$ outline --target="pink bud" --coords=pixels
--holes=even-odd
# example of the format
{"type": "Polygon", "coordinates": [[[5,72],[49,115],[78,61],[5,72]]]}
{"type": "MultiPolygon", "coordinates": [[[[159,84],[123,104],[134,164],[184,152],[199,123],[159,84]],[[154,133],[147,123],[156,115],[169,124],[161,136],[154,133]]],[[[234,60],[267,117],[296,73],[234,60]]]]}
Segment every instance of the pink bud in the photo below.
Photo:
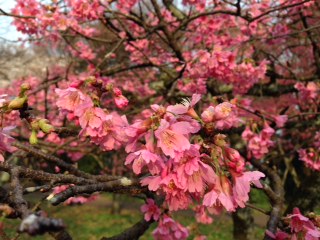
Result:
{"type": "Polygon", "coordinates": [[[120,95],[116,97],[115,96],[114,100],[117,107],[121,109],[125,108],[128,104],[129,102],[127,98],[122,95],[120,95]]]}
{"type": "Polygon", "coordinates": [[[214,107],[213,106],[209,106],[201,115],[202,120],[206,123],[212,122],[213,120],[214,111],[214,107]]]}

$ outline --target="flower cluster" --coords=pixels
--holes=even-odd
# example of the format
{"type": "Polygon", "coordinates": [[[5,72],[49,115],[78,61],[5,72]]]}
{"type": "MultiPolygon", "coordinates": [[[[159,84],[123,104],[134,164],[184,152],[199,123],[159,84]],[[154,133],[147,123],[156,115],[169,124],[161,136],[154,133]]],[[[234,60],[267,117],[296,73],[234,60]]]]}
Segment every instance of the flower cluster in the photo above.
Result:
{"type": "Polygon", "coordinates": [[[153,199],[147,199],[147,203],[141,206],[141,211],[145,214],[144,217],[146,221],[150,221],[152,219],[156,221],[158,220],[161,214],[161,212],[159,208],[155,203],[153,199]]]}
{"type": "Polygon", "coordinates": [[[307,167],[316,171],[320,171],[320,156],[318,151],[313,148],[308,148],[310,149],[302,149],[298,150],[299,155],[299,159],[304,162],[307,167]]]}
{"type": "Polygon", "coordinates": [[[233,127],[235,127],[239,125],[241,121],[237,115],[237,111],[236,106],[228,102],[223,102],[214,107],[215,106],[209,106],[201,115],[202,120],[206,123],[208,124],[212,123],[216,129],[222,130],[225,129],[229,129],[233,127]]]}
{"type": "Polygon", "coordinates": [[[320,232],[318,228],[317,229],[318,224],[318,222],[316,226],[315,224],[312,220],[305,216],[303,216],[298,208],[294,208],[293,213],[287,216],[284,221],[288,222],[288,224],[290,227],[290,233],[282,232],[284,231],[279,231],[275,234],[271,233],[272,232],[267,231],[267,235],[271,237],[272,239],[281,240],[290,240],[299,239],[312,240],[316,240],[320,238],[320,232]]]}
{"type": "Polygon", "coordinates": [[[249,127],[246,127],[245,131],[242,133],[242,137],[247,143],[248,152],[248,156],[249,158],[253,157],[257,159],[261,159],[262,158],[269,152],[269,148],[273,146],[274,144],[271,138],[275,132],[273,128],[272,128],[266,123],[265,122],[263,129],[257,134],[251,131],[249,127]]]}
{"type": "Polygon", "coordinates": [[[138,120],[125,130],[130,138],[126,151],[130,152],[124,164],[132,166],[134,173],[139,174],[146,171],[151,175],[141,179],[142,185],[146,185],[150,190],[164,195],[165,199],[164,204],[170,211],[185,209],[194,201],[202,200],[202,207],[197,210],[199,221],[210,223],[210,218],[204,214],[206,208],[211,212],[221,211],[223,207],[228,211],[234,211],[238,207],[244,207],[249,198],[250,184],[254,184],[258,187],[262,187],[259,181],[265,175],[259,171],[246,172],[244,168],[244,160],[240,155],[238,151],[229,147],[226,142],[226,135],[216,134],[210,142],[202,141],[193,143],[190,139],[190,135],[196,135],[202,126],[208,130],[212,124],[227,120],[231,115],[233,105],[229,103],[222,103],[214,107],[210,107],[202,113],[201,119],[194,109],[194,105],[199,101],[200,95],[195,94],[190,101],[185,101],[181,104],[171,105],[167,107],[152,105],[153,113],[146,120],[138,120]],[[144,139],[145,144],[138,143],[140,138],[144,139]]]}
{"type": "Polygon", "coordinates": [[[315,83],[314,82],[310,82],[305,85],[304,84],[299,82],[300,83],[296,83],[294,86],[299,92],[299,93],[301,100],[302,101],[306,101],[308,102],[313,100],[317,98],[318,95],[319,97],[319,93],[320,89],[319,86],[315,83]]]}
{"type": "Polygon", "coordinates": [[[186,239],[189,235],[189,233],[188,229],[184,227],[180,224],[174,221],[173,219],[166,215],[163,215],[160,220],[157,228],[153,231],[153,235],[156,240],[165,240],[169,239],[176,240],[182,240],[186,239]]]}
{"type": "Polygon", "coordinates": [[[121,116],[115,112],[110,113],[100,107],[96,107],[90,97],[86,95],[79,90],[75,88],[70,87],[64,90],[56,89],[56,93],[58,94],[59,98],[56,104],[63,111],[72,115],[72,117],[77,119],[82,129],[80,135],[85,136],[90,136],[92,142],[101,146],[102,149],[107,150],[117,149],[121,147],[123,143],[127,140],[123,130],[128,124],[125,116],[121,116]]]}

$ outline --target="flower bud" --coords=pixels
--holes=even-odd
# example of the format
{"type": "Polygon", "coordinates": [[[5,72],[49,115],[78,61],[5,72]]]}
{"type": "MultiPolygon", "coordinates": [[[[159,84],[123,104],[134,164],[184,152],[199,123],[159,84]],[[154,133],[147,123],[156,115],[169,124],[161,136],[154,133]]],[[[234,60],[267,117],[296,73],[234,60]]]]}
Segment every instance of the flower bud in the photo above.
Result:
{"type": "Polygon", "coordinates": [[[38,131],[39,129],[39,120],[36,119],[31,122],[31,126],[32,130],[34,130],[38,131]]]}
{"type": "Polygon", "coordinates": [[[223,102],[223,103],[217,105],[214,109],[214,116],[215,120],[220,120],[225,119],[230,116],[230,115],[232,111],[233,105],[227,102],[223,102]]]}
{"type": "Polygon", "coordinates": [[[196,112],[195,112],[194,108],[189,108],[189,111],[188,109],[187,114],[193,118],[194,119],[199,120],[200,118],[196,112]]]}
{"type": "Polygon", "coordinates": [[[26,102],[27,100],[27,96],[23,96],[25,97],[17,97],[11,101],[10,102],[8,106],[8,109],[13,110],[17,110],[21,109],[26,102]]]}
{"type": "Polygon", "coordinates": [[[220,181],[222,189],[225,194],[230,196],[231,194],[232,196],[232,189],[230,181],[226,176],[220,176],[220,181]]]}
{"type": "Polygon", "coordinates": [[[214,136],[214,143],[218,146],[223,147],[227,146],[225,145],[227,144],[225,138],[226,140],[226,135],[222,134],[218,134],[214,136]]]}
{"type": "Polygon", "coordinates": [[[41,130],[45,133],[49,133],[53,131],[54,131],[54,127],[50,124],[49,125],[48,120],[44,119],[40,119],[38,123],[41,130]]]}
{"type": "Polygon", "coordinates": [[[38,143],[37,132],[34,130],[33,129],[29,138],[29,141],[31,145],[34,145],[38,143]]]}
{"type": "Polygon", "coordinates": [[[32,89],[31,88],[31,87],[29,83],[23,83],[20,88],[22,89],[20,90],[24,90],[24,91],[32,89]]]}
{"type": "Polygon", "coordinates": [[[113,84],[109,83],[107,85],[106,83],[105,89],[108,91],[112,91],[113,87],[113,84]]]}
{"type": "Polygon", "coordinates": [[[202,120],[206,123],[209,123],[213,121],[214,112],[214,108],[213,106],[209,106],[201,115],[202,120]]]}
{"type": "Polygon", "coordinates": [[[20,87],[19,97],[21,98],[26,97],[27,97],[25,93],[27,93],[25,92],[31,89],[31,87],[29,83],[23,83],[20,87]]]}
{"type": "Polygon", "coordinates": [[[119,109],[123,109],[124,108],[128,105],[129,101],[128,100],[125,96],[121,95],[114,98],[114,100],[116,105],[119,109]]]}

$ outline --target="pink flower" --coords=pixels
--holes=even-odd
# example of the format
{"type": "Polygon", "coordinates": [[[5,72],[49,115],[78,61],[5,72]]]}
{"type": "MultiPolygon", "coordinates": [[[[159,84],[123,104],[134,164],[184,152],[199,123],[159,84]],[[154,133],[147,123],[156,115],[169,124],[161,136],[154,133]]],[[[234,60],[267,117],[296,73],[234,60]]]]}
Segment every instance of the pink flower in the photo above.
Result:
{"type": "Polygon", "coordinates": [[[184,99],[182,103],[181,104],[171,105],[167,107],[167,111],[171,113],[178,114],[184,114],[188,113],[191,116],[195,118],[199,118],[198,117],[194,111],[193,106],[201,99],[201,95],[199,94],[193,94],[192,97],[191,101],[188,99],[184,99]]]}
{"type": "Polygon", "coordinates": [[[96,136],[92,136],[91,140],[102,147],[102,149],[107,150],[119,149],[123,144],[127,143],[128,139],[127,134],[126,136],[125,130],[128,126],[128,124],[127,120],[125,116],[121,116],[115,112],[106,115],[99,128],[99,129],[93,131],[98,134],[96,136]]]}
{"type": "Polygon", "coordinates": [[[265,124],[263,130],[261,132],[261,137],[264,139],[268,139],[272,137],[275,132],[276,131],[272,128],[266,123],[265,124]]]}
{"type": "Polygon", "coordinates": [[[277,127],[280,128],[284,126],[288,119],[288,116],[286,115],[277,115],[279,116],[275,116],[274,119],[277,127]]]}
{"type": "Polygon", "coordinates": [[[176,222],[171,218],[166,215],[164,215],[160,220],[157,228],[153,231],[153,235],[155,239],[156,240],[169,240],[167,239],[174,240],[182,240],[187,239],[187,238],[189,234],[188,230],[180,224],[176,222]]]}
{"type": "Polygon", "coordinates": [[[275,131],[267,124],[265,124],[263,130],[258,134],[253,133],[248,127],[245,130],[242,134],[242,138],[246,141],[247,141],[248,155],[249,158],[253,157],[259,159],[263,158],[269,151],[269,148],[274,145],[273,141],[271,139],[275,131]]]}
{"type": "Polygon", "coordinates": [[[224,153],[225,151],[225,156],[228,161],[227,163],[228,167],[232,169],[234,171],[238,173],[242,173],[244,169],[245,163],[244,159],[241,156],[237,150],[227,147],[226,146],[224,153]]]}
{"type": "Polygon", "coordinates": [[[148,189],[151,191],[157,191],[160,187],[161,181],[162,183],[162,178],[159,176],[148,176],[150,177],[146,177],[141,180],[141,185],[144,186],[148,186],[148,189]]]}
{"type": "Polygon", "coordinates": [[[215,177],[214,179],[215,174],[212,168],[208,165],[204,163],[200,160],[199,145],[191,145],[190,149],[176,155],[175,160],[174,158],[175,164],[175,171],[177,175],[177,179],[182,188],[186,191],[192,193],[203,193],[207,183],[215,183],[215,177]]]}
{"type": "Polygon", "coordinates": [[[163,163],[163,161],[160,156],[157,155],[147,150],[139,150],[139,151],[129,154],[126,159],[125,164],[126,165],[131,164],[133,163],[132,167],[135,174],[140,174],[143,167],[143,166],[147,165],[149,168],[150,166],[149,171],[153,174],[157,174],[160,172],[161,166],[163,163]]]}
{"type": "Polygon", "coordinates": [[[92,107],[92,104],[90,103],[87,105],[85,104],[78,107],[79,108],[75,110],[75,115],[79,117],[79,122],[81,127],[84,128],[89,127],[92,129],[99,128],[105,120],[107,115],[106,114],[101,108],[96,107],[92,107]]]}
{"type": "Polygon", "coordinates": [[[234,184],[233,187],[228,177],[224,176],[217,177],[217,180],[210,191],[204,195],[203,204],[205,206],[212,208],[223,206],[227,211],[235,211],[235,207],[245,207],[245,203],[249,200],[250,184],[253,183],[257,187],[263,187],[259,181],[260,177],[264,177],[263,173],[256,171],[252,172],[245,172],[239,175],[231,172],[232,174],[234,184]]]}
{"type": "Polygon", "coordinates": [[[214,109],[214,119],[216,120],[220,120],[228,118],[230,116],[232,109],[235,106],[227,102],[223,102],[223,103],[217,105],[214,109]]]}
{"type": "Polygon", "coordinates": [[[144,214],[144,218],[146,221],[150,221],[152,219],[156,221],[159,219],[161,212],[159,208],[155,203],[153,199],[148,198],[147,201],[147,203],[141,206],[141,210],[145,215],[144,214]]]}
{"type": "Polygon", "coordinates": [[[56,104],[59,108],[73,112],[74,111],[79,107],[77,106],[84,104],[85,102],[88,103],[92,102],[90,98],[77,89],[70,87],[69,88],[62,90],[57,88],[55,91],[59,97],[56,102],[56,104]]]}
{"type": "Polygon", "coordinates": [[[250,172],[243,172],[241,175],[233,174],[234,185],[233,189],[233,193],[234,199],[238,206],[242,207],[241,208],[245,207],[245,203],[249,200],[250,184],[253,183],[256,187],[261,188],[262,188],[262,186],[259,180],[261,178],[265,177],[265,175],[261,172],[257,171],[254,171],[250,172]]]}
{"type": "Polygon", "coordinates": [[[232,187],[231,183],[226,176],[222,176],[217,178],[216,182],[213,187],[209,192],[204,195],[203,201],[203,205],[209,207],[223,206],[227,211],[235,211],[235,206],[236,208],[232,194],[232,187]]]}
{"type": "Polygon", "coordinates": [[[204,224],[210,224],[214,221],[213,220],[211,217],[210,218],[206,212],[206,208],[203,206],[196,206],[195,211],[196,214],[195,215],[197,222],[204,224]]]}
{"type": "Polygon", "coordinates": [[[215,128],[218,129],[228,129],[239,124],[242,121],[238,118],[236,109],[234,105],[228,102],[223,102],[214,107],[213,106],[209,106],[201,115],[202,120],[206,123],[214,122],[215,124],[215,128]]]}
{"type": "Polygon", "coordinates": [[[177,152],[181,152],[190,148],[190,143],[188,139],[185,135],[186,134],[190,133],[189,127],[190,129],[191,125],[189,123],[185,122],[180,122],[170,125],[170,123],[163,119],[162,118],[159,128],[155,131],[155,135],[158,141],[157,143],[158,147],[160,147],[164,154],[174,158],[177,152]]]}
{"type": "Polygon", "coordinates": [[[303,239],[308,240],[318,240],[320,237],[320,232],[312,222],[309,218],[306,217],[301,214],[298,208],[294,208],[293,210],[293,214],[289,215],[287,218],[291,220],[290,222],[291,232],[298,240],[298,236],[303,236],[303,239]]]}
{"type": "Polygon", "coordinates": [[[228,118],[231,114],[234,107],[234,105],[228,102],[223,102],[214,107],[213,106],[209,106],[201,115],[203,121],[207,123],[214,121],[224,120],[228,118]]]}
{"type": "Polygon", "coordinates": [[[297,82],[294,86],[299,92],[299,96],[300,96],[302,101],[308,101],[308,102],[314,99],[318,96],[320,90],[316,83],[312,82],[308,82],[306,86],[300,82],[298,84],[297,82]]]}
{"type": "Polygon", "coordinates": [[[190,193],[184,191],[184,186],[179,181],[178,177],[176,173],[169,173],[162,179],[161,184],[162,191],[165,193],[165,201],[170,211],[176,211],[180,209],[185,209],[191,204],[192,200],[190,193]]]}
{"type": "Polygon", "coordinates": [[[214,115],[214,108],[213,106],[209,106],[201,115],[202,120],[206,123],[209,123],[213,121],[214,115]]]}
{"type": "Polygon", "coordinates": [[[303,161],[304,161],[305,165],[309,168],[318,171],[320,171],[320,158],[319,153],[312,148],[311,148],[307,150],[306,149],[302,149],[298,150],[299,155],[299,159],[303,161]]]}
{"type": "Polygon", "coordinates": [[[249,141],[254,135],[254,133],[250,130],[251,129],[247,126],[243,132],[242,134],[242,138],[246,141],[249,141]]]}
{"type": "Polygon", "coordinates": [[[266,235],[267,235],[273,239],[278,240],[289,240],[289,236],[290,238],[289,234],[286,233],[281,231],[277,231],[277,232],[278,233],[274,234],[268,230],[266,230],[266,235]]]}
{"type": "Polygon", "coordinates": [[[128,100],[125,96],[121,95],[117,96],[114,99],[116,105],[119,109],[123,109],[124,108],[128,105],[129,101],[128,100]]]}

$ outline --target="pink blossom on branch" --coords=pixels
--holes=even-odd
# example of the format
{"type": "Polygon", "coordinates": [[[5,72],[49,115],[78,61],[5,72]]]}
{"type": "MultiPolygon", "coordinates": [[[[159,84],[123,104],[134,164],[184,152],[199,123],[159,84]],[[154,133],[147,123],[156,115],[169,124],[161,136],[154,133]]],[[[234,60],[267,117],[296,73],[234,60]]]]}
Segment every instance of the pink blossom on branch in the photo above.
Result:
{"type": "Polygon", "coordinates": [[[316,150],[312,148],[308,148],[310,149],[302,149],[298,150],[299,158],[301,161],[305,161],[304,162],[307,167],[316,171],[320,171],[320,159],[319,152],[316,150]]]}
{"type": "Polygon", "coordinates": [[[156,205],[153,199],[148,198],[147,201],[147,203],[141,206],[141,211],[145,214],[144,217],[146,221],[150,221],[152,219],[156,221],[159,219],[161,212],[160,208],[156,205]]]}
{"type": "Polygon", "coordinates": [[[164,153],[165,154],[171,157],[175,157],[176,154],[190,148],[190,143],[187,137],[185,135],[191,132],[187,130],[192,127],[188,122],[180,122],[171,124],[165,120],[163,120],[165,119],[161,120],[159,128],[155,131],[155,135],[158,141],[158,147],[160,147],[164,153]]]}
{"type": "Polygon", "coordinates": [[[301,214],[300,210],[298,208],[294,208],[292,214],[290,214],[286,217],[285,217],[284,221],[288,223],[290,227],[290,231],[286,232],[280,231],[277,231],[276,235],[267,230],[266,232],[268,236],[269,236],[273,239],[280,240],[294,240],[298,239],[311,240],[316,240],[320,239],[320,231],[314,223],[307,217],[301,214]]]}
{"type": "Polygon", "coordinates": [[[271,138],[275,132],[273,128],[271,128],[268,124],[264,124],[264,126],[262,130],[257,134],[252,132],[249,127],[246,127],[245,131],[242,133],[242,137],[247,143],[248,152],[248,156],[249,158],[253,157],[259,159],[263,158],[269,151],[270,147],[271,147],[275,144],[274,143],[271,139],[271,138]]]}
{"type": "Polygon", "coordinates": [[[184,227],[180,224],[174,221],[173,219],[166,215],[163,215],[159,222],[158,227],[153,231],[153,235],[156,240],[165,240],[169,239],[176,240],[182,240],[186,239],[189,235],[189,231],[184,227]]]}

